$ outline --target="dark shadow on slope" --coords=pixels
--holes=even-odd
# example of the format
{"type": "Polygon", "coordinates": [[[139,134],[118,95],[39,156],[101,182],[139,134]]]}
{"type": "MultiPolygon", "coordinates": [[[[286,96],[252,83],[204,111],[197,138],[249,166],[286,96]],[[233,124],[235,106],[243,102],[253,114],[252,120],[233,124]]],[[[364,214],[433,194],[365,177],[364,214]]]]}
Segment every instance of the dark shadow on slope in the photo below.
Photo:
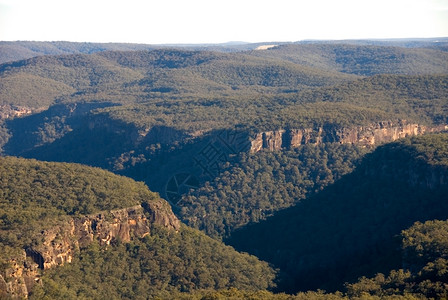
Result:
{"type": "Polygon", "coordinates": [[[355,282],[359,276],[371,276],[378,272],[387,273],[392,269],[402,268],[399,233],[417,221],[448,218],[448,185],[446,179],[448,175],[447,167],[429,165],[423,160],[394,143],[380,147],[374,153],[367,155],[360,166],[353,172],[315,196],[303,201],[295,207],[282,211],[266,221],[248,226],[234,233],[227,242],[238,250],[251,253],[279,268],[282,274],[278,290],[292,293],[313,289],[342,290],[344,282],[355,282]]]}
{"type": "MultiPolygon", "coordinates": [[[[59,114],[53,110],[54,118],[61,123],[58,130],[52,130],[59,135],[54,134],[53,140],[42,141],[42,135],[47,134],[48,128],[54,129],[51,117],[49,112],[21,120],[17,119],[10,127],[13,132],[13,136],[5,147],[7,154],[47,161],[68,162],[79,163],[103,168],[139,181],[143,181],[154,191],[159,193],[174,205],[179,200],[181,195],[198,186],[208,180],[213,180],[220,172],[220,165],[232,161],[239,152],[248,151],[250,144],[247,132],[234,129],[224,130],[215,130],[196,136],[185,131],[166,126],[157,125],[145,130],[137,128],[134,124],[112,119],[106,114],[97,113],[93,114],[88,112],[75,115],[59,114]],[[39,136],[39,129],[45,131],[39,136]],[[64,130],[63,126],[71,126],[64,130]]],[[[65,106],[60,109],[69,110],[65,106]]]]}
{"type": "Polygon", "coordinates": [[[11,135],[11,137],[5,145],[4,150],[5,154],[17,156],[32,150],[34,148],[49,144],[63,137],[68,133],[81,126],[86,115],[91,111],[95,109],[108,107],[116,105],[115,103],[81,103],[59,104],[51,106],[48,110],[25,117],[12,119],[6,122],[6,126],[11,135]]]}

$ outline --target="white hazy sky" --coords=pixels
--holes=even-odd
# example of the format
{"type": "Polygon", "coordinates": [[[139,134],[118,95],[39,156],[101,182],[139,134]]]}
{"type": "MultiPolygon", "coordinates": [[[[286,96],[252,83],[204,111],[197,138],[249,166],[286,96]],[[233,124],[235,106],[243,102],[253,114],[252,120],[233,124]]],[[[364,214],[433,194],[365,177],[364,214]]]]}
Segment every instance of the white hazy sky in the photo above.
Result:
{"type": "Polygon", "coordinates": [[[260,42],[267,41],[296,41],[304,39],[338,39],[383,38],[438,37],[448,36],[448,0],[277,0],[273,1],[257,0],[149,0],[143,1],[131,0],[0,0],[0,40],[8,41],[17,40],[53,41],[57,40],[97,42],[124,42],[156,44],[161,43],[216,43],[232,41],[260,42]]]}

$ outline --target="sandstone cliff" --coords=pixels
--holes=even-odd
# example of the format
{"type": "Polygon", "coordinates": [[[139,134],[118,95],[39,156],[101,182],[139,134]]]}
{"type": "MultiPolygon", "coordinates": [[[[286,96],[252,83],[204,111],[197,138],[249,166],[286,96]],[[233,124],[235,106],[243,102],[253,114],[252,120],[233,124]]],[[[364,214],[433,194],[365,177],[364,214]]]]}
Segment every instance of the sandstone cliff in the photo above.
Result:
{"type": "Polygon", "coordinates": [[[28,293],[34,285],[40,282],[39,275],[40,277],[40,272],[37,264],[32,262],[27,259],[25,251],[23,251],[20,255],[10,259],[9,263],[10,267],[6,269],[4,273],[0,273],[0,298],[3,299],[2,296],[8,299],[8,297],[20,299],[28,297],[28,293]]]}
{"type": "Polygon", "coordinates": [[[161,202],[154,202],[127,208],[99,213],[70,219],[46,230],[41,231],[40,235],[41,245],[25,247],[21,255],[10,260],[9,267],[4,274],[0,274],[0,295],[5,294],[18,298],[27,297],[29,292],[35,284],[39,284],[41,270],[63,265],[72,261],[77,250],[87,246],[95,240],[104,245],[109,245],[112,241],[117,240],[128,242],[134,237],[143,237],[149,234],[152,225],[159,225],[171,230],[179,230],[180,222],[172,212],[168,204],[161,202]]]}
{"type": "Polygon", "coordinates": [[[376,145],[397,140],[404,137],[418,135],[431,132],[438,132],[448,130],[448,125],[428,126],[417,124],[409,124],[405,121],[394,122],[389,121],[371,124],[367,126],[347,127],[323,126],[314,128],[292,129],[262,132],[255,135],[251,142],[250,152],[255,153],[264,149],[272,151],[295,148],[307,144],[335,143],[348,144],[356,144],[363,147],[372,147],[376,145]]]}

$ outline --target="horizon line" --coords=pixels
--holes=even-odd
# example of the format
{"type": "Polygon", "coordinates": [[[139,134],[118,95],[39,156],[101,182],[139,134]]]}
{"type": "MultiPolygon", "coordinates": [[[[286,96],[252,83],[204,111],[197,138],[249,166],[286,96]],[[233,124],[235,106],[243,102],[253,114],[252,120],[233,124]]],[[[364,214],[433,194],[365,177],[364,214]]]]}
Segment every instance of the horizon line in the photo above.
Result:
{"type": "Polygon", "coordinates": [[[318,42],[353,41],[418,41],[442,39],[443,40],[448,40],[448,36],[438,36],[433,37],[406,37],[384,38],[349,38],[333,39],[315,38],[303,39],[291,41],[274,41],[276,40],[268,41],[259,41],[255,42],[237,41],[215,42],[179,42],[159,43],[137,42],[120,42],[116,41],[104,42],[82,41],[60,40],[0,40],[0,42],[8,42],[12,43],[17,42],[26,42],[49,43],[74,43],[97,44],[136,44],[143,45],[166,46],[173,46],[177,45],[181,46],[202,45],[206,46],[209,45],[245,45],[254,44],[277,43],[287,44],[289,43],[312,42],[318,42]]]}

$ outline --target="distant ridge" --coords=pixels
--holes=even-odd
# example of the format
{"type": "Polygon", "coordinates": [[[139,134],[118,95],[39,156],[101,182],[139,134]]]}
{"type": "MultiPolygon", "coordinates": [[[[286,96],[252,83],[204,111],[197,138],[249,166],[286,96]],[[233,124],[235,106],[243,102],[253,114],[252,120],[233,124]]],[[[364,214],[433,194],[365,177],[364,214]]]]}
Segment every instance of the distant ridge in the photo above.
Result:
{"type": "Polygon", "coordinates": [[[184,44],[151,44],[129,43],[105,43],[83,42],[55,41],[0,41],[0,64],[45,55],[76,54],[90,54],[103,51],[133,51],[150,50],[164,48],[183,48],[189,50],[202,50],[224,52],[234,52],[254,50],[265,45],[307,44],[340,44],[363,45],[390,46],[412,48],[434,48],[448,52],[448,37],[436,37],[434,38],[370,39],[336,40],[304,40],[293,42],[286,42],[270,41],[253,43],[241,41],[231,41],[222,43],[184,44]]]}
{"type": "Polygon", "coordinates": [[[363,45],[388,46],[404,47],[409,48],[423,48],[432,47],[437,45],[437,47],[444,46],[448,46],[448,37],[436,37],[432,38],[405,38],[373,39],[353,39],[331,40],[308,39],[295,42],[294,44],[340,44],[363,45]]]}
{"type": "MultiPolygon", "coordinates": [[[[249,43],[241,41],[232,41],[224,43],[214,44],[154,44],[120,43],[101,43],[79,42],[57,41],[0,41],[0,64],[8,62],[16,61],[44,55],[79,54],[90,54],[105,51],[141,51],[168,48],[182,48],[186,50],[202,50],[224,52],[234,52],[252,50],[263,44],[267,44],[266,42],[260,43],[249,43]]],[[[277,44],[286,44],[284,43],[274,43],[277,44]]]]}

